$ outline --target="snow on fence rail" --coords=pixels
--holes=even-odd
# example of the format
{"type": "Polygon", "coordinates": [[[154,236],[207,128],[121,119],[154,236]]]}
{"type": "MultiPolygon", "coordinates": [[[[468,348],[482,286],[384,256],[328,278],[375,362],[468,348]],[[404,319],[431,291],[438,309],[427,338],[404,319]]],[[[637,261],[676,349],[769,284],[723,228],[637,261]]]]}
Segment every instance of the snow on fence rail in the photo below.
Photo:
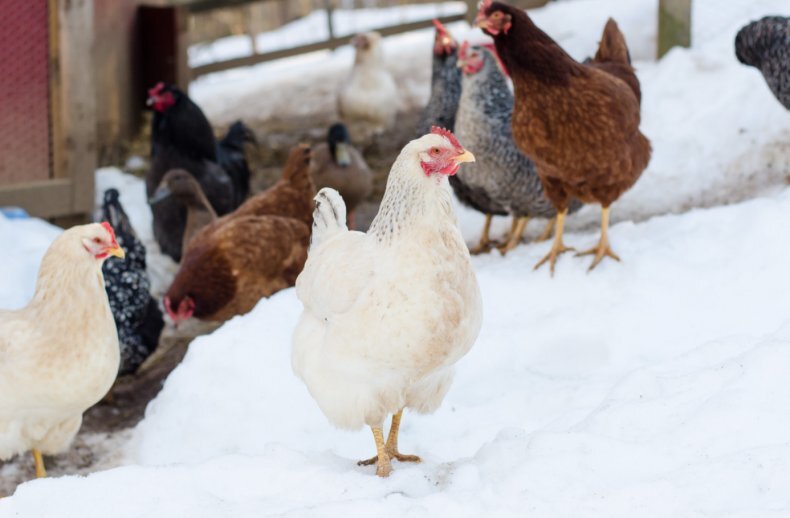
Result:
{"type": "MultiPolygon", "coordinates": [[[[333,0],[312,0],[312,6],[302,18],[274,30],[257,34],[247,28],[247,35],[226,37],[207,44],[197,43],[189,47],[189,65],[192,78],[207,74],[239,67],[243,67],[311,52],[336,48],[347,43],[350,37],[361,31],[375,30],[386,36],[403,33],[430,27],[434,18],[446,24],[466,19],[469,1],[453,1],[426,3],[410,3],[406,5],[401,2],[385,1],[383,8],[336,8],[333,0]]],[[[263,0],[259,3],[286,4],[286,0],[263,0]]],[[[370,2],[379,6],[382,2],[370,2]]]]}

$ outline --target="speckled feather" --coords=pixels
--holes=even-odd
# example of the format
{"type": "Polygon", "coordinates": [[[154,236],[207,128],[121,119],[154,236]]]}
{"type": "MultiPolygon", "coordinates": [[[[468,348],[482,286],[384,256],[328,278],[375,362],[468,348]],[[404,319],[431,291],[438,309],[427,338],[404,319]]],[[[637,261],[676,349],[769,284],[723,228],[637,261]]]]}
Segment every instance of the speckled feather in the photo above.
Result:
{"type": "Polygon", "coordinates": [[[607,208],[636,182],[648,164],[651,154],[650,142],[640,131],[640,103],[628,82],[599,68],[578,63],[532,21],[524,11],[500,2],[493,2],[484,9],[487,16],[498,10],[506,13],[512,22],[508,32],[501,31],[494,38],[497,51],[511,75],[515,90],[515,105],[513,115],[513,135],[517,146],[535,162],[547,196],[558,209],[567,208],[573,197],[589,203],[596,202],[607,208]]]}
{"type": "Polygon", "coordinates": [[[790,111],[790,18],[778,16],[769,16],[751,23],[741,29],[736,37],[735,43],[736,55],[741,62],[759,69],[762,73],[774,96],[790,111]]]}
{"type": "Polygon", "coordinates": [[[104,262],[103,267],[104,281],[110,307],[117,327],[121,357],[119,373],[124,374],[134,372],[139,366],[157,347],[158,339],[164,324],[162,314],[156,302],[150,295],[150,283],[146,269],[146,249],[137,237],[119,200],[117,191],[111,188],[105,194],[102,210],[102,219],[109,222],[114,229],[118,243],[124,249],[126,256],[123,260],[111,257],[104,262]]]}
{"type": "MultiPolygon", "coordinates": [[[[517,148],[512,137],[511,120],[514,100],[505,76],[490,51],[482,47],[473,47],[472,51],[481,54],[483,61],[482,69],[474,74],[465,74],[462,83],[463,90],[456,121],[458,138],[475,154],[476,162],[461,170],[457,175],[459,182],[469,187],[473,191],[483,191],[492,203],[488,209],[500,208],[510,215],[549,218],[556,216],[556,211],[545,195],[534,163],[517,148]]],[[[582,205],[575,203],[571,209],[576,210],[582,205]]]]}
{"type": "Polygon", "coordinates": [[[454,131],[456,114],[461,94],[461,72],[457,65],[457,49],[453,49],[447,55],[439,54],[434,54],[432,64],[431,93],[427,104],[418,123],[415,138],[418,138],[430,132],[431,126],[439,126],[454,131]]]}

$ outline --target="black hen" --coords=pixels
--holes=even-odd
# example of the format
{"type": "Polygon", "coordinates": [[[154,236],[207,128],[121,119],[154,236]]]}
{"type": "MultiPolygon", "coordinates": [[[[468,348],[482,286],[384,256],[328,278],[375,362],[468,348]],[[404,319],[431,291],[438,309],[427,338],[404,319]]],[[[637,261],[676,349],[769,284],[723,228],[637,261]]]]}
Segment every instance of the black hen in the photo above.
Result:
{"type": "MultiPolygon", "coordinates": [[[[167,171],[174,169],[184,169],[194,176],[217,214],[221,216],[232,211],[245,200],[249,192],[250,173],[243,148],[244,142],[252,140],[252,132],[239,121],[233,124],[224,138],[218,143],[215,138],[212,128],[202,111],[186,94],[174,86],[161,83],[149,90],[148,104],[154,111],[151,139],[151,166],[146,178],[146,187],[149,198],[153,195],[167,171]]],[[[152,205],[154,235],[162,251],[176,261],[180,261],[182,252],[182,240],[186,219],[186,209],[174,199],[166,199],[152,205]]]]}
{"type": "Polygon", "coordinates": [[[113,188],[105,191],[102,209],[102,219],[110,223],[114,230],[118,242],[127,254],[124,260],[110,258],[102,265],[105,287],[118,332],[121,357],[119,374],[133,373],[139,366],[156,348],[164,325],[163,316],[156,301],[150,294],[150,284],[146,269],[146,249],[137,237],[119,200],[119,192],[113,188]]]}
{"type": "Polygon", "coordinates": [[[790,110],[790,17],[770,16],[751,23],[740,30],[735,38],[735,49],[737,58],[741,63],[755,67],[761,71],[769,87],[777,99],[783,104],[786,109],[790,110]]]}

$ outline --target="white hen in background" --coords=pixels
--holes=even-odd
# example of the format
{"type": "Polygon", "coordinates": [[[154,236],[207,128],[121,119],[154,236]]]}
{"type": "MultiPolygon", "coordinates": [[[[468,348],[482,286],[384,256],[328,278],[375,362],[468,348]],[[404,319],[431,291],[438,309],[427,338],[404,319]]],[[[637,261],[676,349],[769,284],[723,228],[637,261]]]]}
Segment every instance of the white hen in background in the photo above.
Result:
{"type": "Polygon", "coordinates": [[[393,126],[398,107],[398,90],[395,82],[385,63],[380,33],[370,32],[357,35],[350,41],[356,50],[355,60],[349,79],[340,88],[338,98],[338,111],[341,117],[349,126],[357,139],[366,139],[370,133],[377,134],[393,126]]]}
{"type": "Polygon", "coordinates": [[[410,408],[423,414],[437,410],[452,382],[455,363],[468,352],[478,335],[482,319],[482,300],[468,251],[457,225],[448,176],[456,173],[461,163],[474,160],[449,131],[433,128],[432,133],[409,143],[401,152],[391,170],[379,212],[367,233],[347,230],[345,205],[336,191],[325,187],[317,194],[311,247],[305,268],[297,280],[296,291],[305,308],[294,333],[292,359],[294,369],[329,420],[340,428],[357,429],[366,424],[372,428],[378,456],[361,464],[377,463],[377,475],[386,476],[391,472],[391,460],[420,461],[418,457],[399,454],[397,446],[398,429],[403,408],[410,408]],[[393,413],[392,424],[386,444],[383,439],[383,423],[388,415],[393,413]]]}
{"type": "Polygon", "coordinates": [[[65,231],[52,244],[41,262],[34,298],[25,308],[12,311],[0,311],[0,461],[28,450],[33,451],[37,478],[46,475],[41,454],[55,454],[67,449],[81,425],[83,412],[102,398],[110,388],[117,375],[120,357],[117,331],[109,305],[101,269],[104,259],[111,255],[123,258],[124,253],[108,223],[77,226],[65,231]]]}

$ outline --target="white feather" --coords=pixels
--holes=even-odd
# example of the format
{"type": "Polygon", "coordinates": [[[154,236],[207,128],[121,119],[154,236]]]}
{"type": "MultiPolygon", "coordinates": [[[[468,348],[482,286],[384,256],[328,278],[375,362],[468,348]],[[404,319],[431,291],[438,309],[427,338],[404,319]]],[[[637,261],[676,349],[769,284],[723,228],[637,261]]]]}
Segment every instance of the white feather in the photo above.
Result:
{"type": "Polygon", "coordinates": [[[419,163],[430,147],[449,143],[440,135],[428,135],[407,145],[393,165],[380,211],[367,234],[331,226],[332,232],[317,234],[304,269],[297,281],[296,291],[305,308],[293,336],[293,367],[330,421],[340,428],[355,429],[364,425],[381,426],[386,416],[406,407],[422,412],[435,411],[450,387],[454,364],[470,349],[479,332],[482,316],[481,298],[468,253],[453,213],[449,185],[445,176],[426,176],[419,163]]]}

